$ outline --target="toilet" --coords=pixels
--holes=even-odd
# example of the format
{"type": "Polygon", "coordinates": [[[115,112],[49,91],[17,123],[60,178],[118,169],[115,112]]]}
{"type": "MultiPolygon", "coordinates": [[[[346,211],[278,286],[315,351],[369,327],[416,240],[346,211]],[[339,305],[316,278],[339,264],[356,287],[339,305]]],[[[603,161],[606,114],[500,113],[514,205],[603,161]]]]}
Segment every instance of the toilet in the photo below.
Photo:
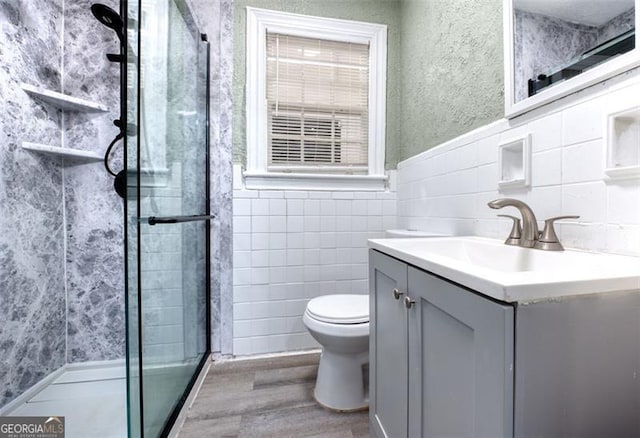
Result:
{"type": "Polygon", "coordinates": [[[303,316],[303,322],[314,339],[323,346],[314,393],[314,397],[319,404],[327,408],[338,411],[356,411],[368,408],[368,399],[365,394],[363,374],[363,366],[369,362],[369,295],[344,294],[346,295],[325,295],[310,300],[303,316]]]}
{"type": "MultiPolygon", "coordinates": [[[[323,346],[314,393],[314,397],[319,404],[331,410],[346,412],[362,410],[368,408],[368,402],[363,374],[363,366],[369,363],[369,295],[337,294],[317,297],[309,301],[303,316],[303,323],[317,342],[323,346]]],[[[444,235],[422,231],[400,230],[388,230],[385,236],[391,238],[416,237],[440,237],[444,235]]]]}

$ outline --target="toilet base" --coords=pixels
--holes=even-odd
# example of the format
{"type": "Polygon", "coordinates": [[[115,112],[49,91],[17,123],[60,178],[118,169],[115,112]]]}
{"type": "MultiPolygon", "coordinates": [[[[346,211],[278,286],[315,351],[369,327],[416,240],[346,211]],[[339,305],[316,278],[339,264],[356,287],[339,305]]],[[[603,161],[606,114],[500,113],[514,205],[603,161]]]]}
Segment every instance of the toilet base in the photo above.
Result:
{"type": "Polygon", "coordinates": [[[324,348],[322,353],[320,361],[314,394],[314,398],[319,404],[328,409],[340,412],[348,412],[359,411],[368,409],[368,398],[365,393],[365,386],[363,376],[363,365],[368,363],[368,352],[354,354],[336,353],[328,351],[324,348]]]}
{"type": "Polygon", "coordinates": [[[367,411],[369,410],[369,407],[368,400],[366,405],[362,407],[353,409],[336,409],[325,405],[316,398],[315,390],[313,396],[313,397],[316,403],[322,407],[323,408],[329,411],[339,413],[353,413],[367,411]]]}

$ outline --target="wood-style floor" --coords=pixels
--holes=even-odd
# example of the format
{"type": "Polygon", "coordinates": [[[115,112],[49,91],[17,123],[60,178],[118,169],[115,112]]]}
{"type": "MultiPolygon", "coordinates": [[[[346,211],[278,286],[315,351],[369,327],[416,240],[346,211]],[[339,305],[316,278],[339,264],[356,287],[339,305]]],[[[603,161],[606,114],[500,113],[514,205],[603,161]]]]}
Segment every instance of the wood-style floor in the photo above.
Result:
{"type": "Polygon", "coordinates": [[[319,354],[301,355],[214,363],[209,371],[179,435],[180,438],[225,437],[297,437],[352,438],[369,437],[368,412],[346,413],[335,413],[321,407],[312,399],[319,358],[319,354]]]}

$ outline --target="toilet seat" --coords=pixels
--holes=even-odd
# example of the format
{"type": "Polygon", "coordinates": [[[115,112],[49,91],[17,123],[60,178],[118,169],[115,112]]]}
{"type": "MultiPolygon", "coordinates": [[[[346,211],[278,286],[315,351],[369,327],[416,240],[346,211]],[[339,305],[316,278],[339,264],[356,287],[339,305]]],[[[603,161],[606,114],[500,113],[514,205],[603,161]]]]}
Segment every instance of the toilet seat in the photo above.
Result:
{"type": "Polygon", "coordinates": [[[328,295],[315,298],[308,303],[305,313],[311,318],[324,323],[344,325],[359,324],[369,323],[369,299],[368,295],[360,295],[350,294],[348,295],[328,295]]]}

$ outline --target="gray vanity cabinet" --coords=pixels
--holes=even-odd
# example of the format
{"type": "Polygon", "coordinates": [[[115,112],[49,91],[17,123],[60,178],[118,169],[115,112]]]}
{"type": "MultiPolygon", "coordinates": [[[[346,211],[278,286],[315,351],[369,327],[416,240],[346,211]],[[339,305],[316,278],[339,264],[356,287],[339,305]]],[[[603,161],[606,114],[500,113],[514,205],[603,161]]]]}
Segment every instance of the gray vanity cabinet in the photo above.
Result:
{"type": "Polygon", "coordinates": [[[513,306],[499,304],[421,270],[409,266],[408,271],[408,296],[413,302],[408,310],[409,370],[409,419],[408,424],[410,437],[511,437],[513,428],[513,306]]]}
{"type": "Polygon", "coordinates": [[[468,290],[371,249],[370,253],[371,317],[371,420],[374,436],[391,438],[402,437],[513,437],[513,368],[514,322],[513,307],[484,298],[468,290]],[[400,299],[396,300],[393,291],[394,287],[400,290],[400,299]]]}
{"type": "Polygon", "coordinates": [[[370,309],[370,413],[372,436],[382,437],[407,438],[408,380],[408,361],[407,314],[402,298],[405,296],[399,294],[407,291],[407,265],[397,260],[375,251],[370,251],[369,276],[371,296],[370,309]]]}

